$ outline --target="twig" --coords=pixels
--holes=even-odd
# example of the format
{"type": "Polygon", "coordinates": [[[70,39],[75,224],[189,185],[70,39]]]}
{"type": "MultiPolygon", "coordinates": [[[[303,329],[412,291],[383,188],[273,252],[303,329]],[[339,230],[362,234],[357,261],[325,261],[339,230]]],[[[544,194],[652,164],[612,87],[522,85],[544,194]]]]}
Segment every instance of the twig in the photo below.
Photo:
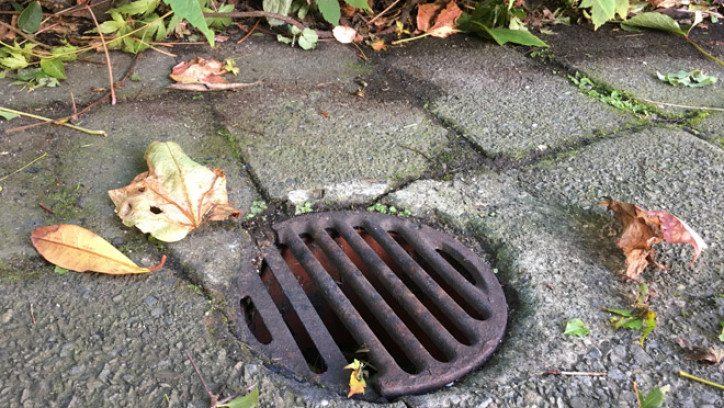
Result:
{"type": "MultiPolygon", "coordinates": [[[[204,17],[229,18],[271,18],[276,19],[297,27],[301,30],[307,28],[303,23],[291,17],[279,14],[262,11],[249,11],[247,12],[236,12],[214,13],[203,13],[204,17]]],[[[332,38],[333,36],[331,32],[327,31],[316,31],[319,38],[332,38]]]]}
{"type": "MultiPolygon", "coordinates": [[[[11,25],[4,22],[0,21],[0,26],[4,27],[8,29],[21,36],[28,41],[33,43],[43,48],[47,49],[51,49],[51,47],[36,40],[31,36],[28,35],[21,30],[11,25]]],[[[8,45],[0,42],[1,45],[8,47],[11,47],[8,45]]]]}
{"type": "Polygon", "coordinates": [[[171,84],[166,87],[167,89],[199,92],[218,91],[236,90],[249,87],[256,85],[261,84],[261,80],[250,83],[181,83],[171,84]]]}
{"type": "Polygon", "coordinates": [[[550,375],[556,375],[579,376],[605,376],[608,374],[605,372],[585,372],[563,371],[549,370],[544,373],[550,375]]]}
{"type": "Polygon", "coordinates": [[[45,205],[42,203],[38,203],[39,207],[40,207],[48,212],[52,214],[55,214],[53,210],[49,207],[45,205]]]}
{"type": "Polygon", "coordinates": [[[36,162],[46,157],[48,153],[43,153],[42,155],[34,159],[22,167],[0,178],[0,181],[3,181],[9,177],[27,168],[36,162]]]}
{"type": "Polygon", "coordinates": [[[255,30],[259,25],[261,21],[261,19],[257,19],[256,23],[254,25],[247,33],[247,34],[242,37],[236,44],[240,44],[245,41],[248,37],[250,37],[255,30]]]}
{"type": "Polygon", "coordinates": [[[173,58],[177,57],[177,55],[159,49],[155,47],[149,43],[144,41],[143,40],[138,38],[132,37],[131,39],[143,45],[147,45],[150,49],[159,53],[173,58]]]}
{"type": "Polygon", "coordinates": [[[43,121],[63,126],[89,134],[94,135],[98,135],[107,136],[106,132],[102,130],[92,130],[74,125],[67,123],[61,123],[63,122],[56,123],[56,120],[36,115],[14,110],[8,108],[0,107],[0,111],[3,111],[19,115],[24,116],[43,121]]]}
{"type": "Polygon", "coordinates": [[[705,110],[717,111],[724,112],[724,108],[707,107],[693,106],[676,104],[656,101],[647,99],[641,99],[642,101],[651,103],[656,104],[669,106],[682,108],[686,109],[705,110]]]}
{"type": "Polygon", "coordinates": [[[368,25],[372,23],[390,10],[396,5],[398,4],[400,0],[395,0],[394,2],[380,13],[367,22],[368,25]]]}
{"type": "Polygon", "coordinates": [[[637,388],[637,385],[635,381],[633,381],[633,387],[637,402],[639,408],[642,408],[642,401],[641,401],[639,392],[637,388]]]}
{"type": "Polygon", "coordinates": [[[679,370],[678,373],[679,376],[700,382],[704,384],[718,388],[724,390],[724,385],[723,385],[706,380],[692,375],[682,371],[683,370],[679,370]]]}
{"type": "Polygon", "coordinates": [[[34,324],[35,326],[36,322],[34,314],[33,304],[31,302],[30,307],[30,313],[33,326],[34,324]]]}
{"type": "Polygon", "coordinates": [[[108,48],[103,35],[102,31],[93,11],[88,4],[84,5],[90,14],[95,25],[98,30],[98,32],[106,57],[106,61],[108,69],[109,80],[110,84],[111,100],[111,105],[116,105],[116,97],[114,89],[114,82],[113,78],[112,65],[108,48]]]}

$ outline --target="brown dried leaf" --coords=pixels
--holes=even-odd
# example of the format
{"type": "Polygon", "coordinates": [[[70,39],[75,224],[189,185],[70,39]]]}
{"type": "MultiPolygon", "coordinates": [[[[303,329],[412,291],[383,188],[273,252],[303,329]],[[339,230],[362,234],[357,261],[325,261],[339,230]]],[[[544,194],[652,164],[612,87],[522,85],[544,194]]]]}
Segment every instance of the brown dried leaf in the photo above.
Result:
{"type": "Polygon", "coordinates": [[[650,263],[661,269],[667,269],[655,260],[655,250],[652,246],[662,241],[669,243],[687,243],[692,245],[694,249],[694,256],[689,266],[693,265],[700,254],[707,246],[700,236],[682,221],[669,213],[662,211],[647,211],[634,204],[614,201],[609,197],[605,197],[606,202],[597,203],[608,207],[614,214],[623,227],[622,234],[617,242],[617,246],[622,249],[626,258],[626,277],[631,280],[635,280],[650,263]]]}
{"type": "Polygon", "coordinates": [[[446,5],[438,3],[429,3],[418,6],[417,21],[417,27],[419,31],[424,32],[436,37],[444,38],[458,31],[456,22],[462,14],[462,10],[457,5],[454,0],[450,0],[446,5]]]}
{"type": "Polygon", "coordinates": [[[686,359],[712,365],[719,364],[724,358],[724,350],[711,347],[706,347],[697,345],[693,345],[690,341],[682,338],[676,338],[677,343],[686,351],[686,359]]]}
{"type": "Polygon", "coordinates": [[[182,83],[215,83],[217,84],[229,82],[221,76],[227,72],[223,63],[217,60],[208,60],[198,57],[188,62],[182,62],[173,67],[172,72],[170,76],[174,81],[182,83]]]}
{"type": "Polygon", "coordinates": [[[78,272],[90,271],[111,274],[130,274],[151,272],[160,269],[165,261],[165,255],[158,265],[152,268],[141,268],[114,247],[106,240],[92,232],[76,225],[65,224],[47,226],[35,229],[31,235],[32,244],[41,255],[50,262],[60,267],[78,272]]]}
{"type": "Polygon", "coordinates": [[[152,142],[148,147],[145,155],[150,171],[139,174],[128,186],[107,192],[116,206],[116,212],[126,226],[134,226],[162,241],[173,242],[182,239],[192,230],[208,221],[217,221],[240,217],[240,211],[228,205],[225,173],[219,169],[212,171],[190,159],[175,142],[152,142]]]}

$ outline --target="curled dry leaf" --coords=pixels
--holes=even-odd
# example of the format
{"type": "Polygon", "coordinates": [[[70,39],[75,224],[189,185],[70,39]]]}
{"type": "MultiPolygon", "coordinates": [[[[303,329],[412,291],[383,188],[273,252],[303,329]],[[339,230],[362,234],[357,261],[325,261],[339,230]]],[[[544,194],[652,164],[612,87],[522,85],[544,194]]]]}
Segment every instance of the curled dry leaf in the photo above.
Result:
{"type": "Polygon", "coordinates": [[[229,82],[221,76],[227,72],[223,63],[217,60],[208,60],[198,57],[188,62],[182,62],[173,67],[170,78],[179,83],[212,83],[217,84],[229,82]]]}
{"type": "Polygon", "coordinates": [[[363,369],[364,365],[360,360],[354,358],[353,362],[343,368],[352,370],[350,377],[349,386],[350,384],[350,390],[348,394],[348,398],[354,395],[359,394],[364,394],[366,386],[363,369]]]}
{"type": "Polygon", "coordinates": [[[626,277],[631,280],[635,280],[650,263],[661,269],[667,269],[655,260],[655,250],[652,246],[662,241],[669,243],[687,243],[693,246],[694,252],[690,267],[694,264],[700,254],[707,246],[701,237],[685,223],[669,213],[662,211],[647,211],[634,204],[614,201],[609,197],[605,197],[606,201],[597,204],[607,206],[624,228],[622,234],[617,242],[617,246],[622,249],[626,258],[626,277]]]}
{"type": "Polygon", "coordinates": [[[165,262],[165,255],[159,264],[152,268],[143,268],[138,266],[104,239],[92,232],[76,225],[63,224],[47,226],[35,229],[30,236],[33,245],[43,258],[56,265],[66,269],[81,272],[91,271],[109,274],[130,274],[151,272],[160,269],[165,262]]]}
{"type": "Polygon", "coordinates": [[[423,32],[435,37],[444,38],[456,32],[457,32],[457,21],[462,15],[462,11],[457,5],[454,0],[450,0],[447,4],[435,3],[422,4],[418,6],[417,21],[417,27],[419,31],[423,32]]]}
{"type": "Polygon", "coordinates": [[[173,242],[182,239],[192,230],[208,221],[218,221],[240,217],[240,211],[228,204],[225,173],[219,169],[211,170],[195,162],[186,155],[178,144],[171,142],[153,142],[148,146],[145,156],[150,171],[139,174],[128,186],[107,192],[116,206],[116,212],[126,226],[134,226],[162,241],[173,242]]]}
{"type": "Polygon", "coordinates": [[[675,338],[676,342],[686,351],[686,359],[712,365],[719,364],[724,358],[724,350],[711,347],[706,347],[692,344],[690,341],[682,338],[675,338]]]}

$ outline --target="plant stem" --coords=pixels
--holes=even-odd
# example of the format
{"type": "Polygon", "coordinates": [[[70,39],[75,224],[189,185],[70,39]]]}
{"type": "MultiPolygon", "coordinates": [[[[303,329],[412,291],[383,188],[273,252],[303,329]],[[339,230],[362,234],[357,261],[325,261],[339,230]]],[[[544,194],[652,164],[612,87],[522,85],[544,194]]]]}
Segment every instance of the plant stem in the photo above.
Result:
{"type": "Polygon", "coordinates": [[[723,385],[706,380],[692,375],[682,371],[683,370],[679,370],[678,373],[679,376],[683,377],[700,382],[704,384],[712,386],[724,390],[724,385],[723,385]]]}
{"type": "Polygon", "coordinates": [[[116,105],[116,97],[114,87],[114,82],[112,68],[112,64],[109,53],[108,48],[103,35],[102,31],[93,11],[88,4],[84,5],[91,16],[94,23],[98,31],[102,44],[106,58],[106,62],[108,69],[109,80],[110,84],[111,100],[111,105],[116,105]]]}
{"type": "Polygon", "coordinates": [[[394,41],[389,44],[393,45],[397,45],[408,42],[413,41],[424,38],[431,35],[432,34],[426,33],[420,35],[402,39],[394,41]]]}
{"type": "Polygon", "coordinates": [[[687,109],[717,111],[724,112],[724,108],[694,106],[677,104],[662,102],[646,99],[641,99],[642,101],[660,105],[663,105],[675,107],[687,109]]]}
{"type": "Polygon", "coordinates": [[[707,52],[694,42],[687,36],[684,36],[685,39],[699,51],[709,58],[721,65],[724,66],[724,61],[723,61],[707,52]]]}
{"type": "Polygon", "coordinates": [[[46,122],[68,127],[72,129],[80,131],[87,134],[96,135],[107,136],[106,132],[102,130],[92,130],[67,123],[59,122],[56,120],[37,115],[32,114],[14,110],[8,108],[0,107],[0,111],[2,111],[28,117],[46,122]]]}
{"type": "Polygon", "coordinates": [[[3,181],[9,177],[25,169],[30,166],[34,163],[46,157],[48,153],[43,153],[42,155],[36,158],[28,163],[22,167],[0,178],[0,181],[3,181]]]}

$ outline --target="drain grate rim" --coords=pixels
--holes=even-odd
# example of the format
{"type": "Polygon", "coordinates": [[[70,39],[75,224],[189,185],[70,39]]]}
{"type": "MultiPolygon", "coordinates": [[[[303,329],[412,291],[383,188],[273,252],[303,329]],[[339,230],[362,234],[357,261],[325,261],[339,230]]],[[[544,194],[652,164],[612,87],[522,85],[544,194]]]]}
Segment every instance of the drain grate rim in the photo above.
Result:
{"type": "Polygon", "coordinates": [[[388,399],[403,395],[427,392],[456,380],[478,368],[489,358],[502,340],[507,319],[507,304],[501,287],[487,262],[449,235],[407,219],[375,213],[357,212],[329,212],[306,215],[290,219],[273,226],[278,236],[277,245],[261,249],[266,270],[257,272],[248,267],[241,271],[238,288],[236,335],[244,342],[296,376],[320,383],[338,392],[345,392],[350,373],[342,368],[353,358],[344,352],[328,328],[320,305],[312,305],[312,299],[303,286],[316,285],[318,292],[357,344],[366,346],[370,353],[357,358],[371,362],[377,372],[367,381],[379,395],[388,399]],[[292,332],[300,332],[289,324],[290,308],[303,326],[321,364],[308,361],[292,332]],[[272,339],[265,344],[252,332],[248,307],[252,303],[258,316],[272,339]],[[304,279],[295,274],[279,248],[284,248],[308,275],[304,279]],[[403,365],[387,350],[396,346],[413,365],[413,372],[403,365]],[[340,279],[336,282],[321,261],[331,261],[340,279]],[[266,273],[272,274],[279,287],[273,295],[270,291],[266,273]],[[375,320],[387,333],[375,332],[370,327],[375,320]],[[349,294],[350,285],[354,285],[360,299],[349,294]],[[425,269],[425,262],[431,263],[426,269],[436,268],[436,278],[425,269]],[[395,267],[401,269],[411,284],[404,282],[395,267]],[[377,243],[384,255],[379,255],[369,242],[377,243]],[[362,316],[359,310],[365,307],[372,316],[362,316]],[[287,321],[282,315],[279,303],[287,310],[287,321]],[[408,327],[411,321],[418,325],[414,332],[408,327]],[[343,250],[343,243],[352,248],[350,253],[343,250]],[[369,271],[360,271],[368,264],[374,265],[369,271]],[[441,306],[434,314],[431,305],[441,306]],[[446,253],[457,265],[442,256],[446,253]],[[360,256],[356,265],[352,256],[360,256]],[[421,293],[412,293],[411,286],[421,293]],[[340,235],[335,239],[330,231],[340,235]],[[456,328],[445,327],[452,323],[456,328]]]}

